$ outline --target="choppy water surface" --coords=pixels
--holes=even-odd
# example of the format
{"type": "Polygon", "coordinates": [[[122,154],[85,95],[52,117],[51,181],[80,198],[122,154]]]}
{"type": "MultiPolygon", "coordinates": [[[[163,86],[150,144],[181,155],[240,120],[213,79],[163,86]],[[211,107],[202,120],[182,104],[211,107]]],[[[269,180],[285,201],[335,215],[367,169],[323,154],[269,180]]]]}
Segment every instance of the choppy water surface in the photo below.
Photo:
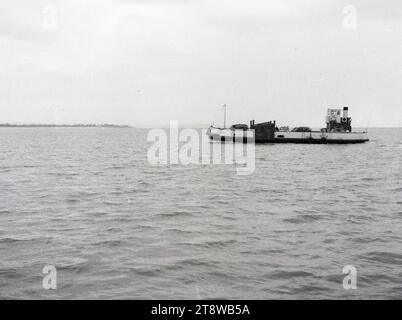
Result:
{"type": "Polygon", "coordinates": [[[371,129],[369,143],[357,145],[256,145],[256,170],[252,176],[237,176],[232,165],[191,165],[151,166],[147,160],[147,130],[100,128],[0,128],[0,298],[65,298],[70,299],[93,298],[160,298],[195,299],[204,298],[281,299],[354,298],[402,298],[402,129],[371,129]],[[48,264],[56,265],[58,274],[57,290],[42,289],[42,268],[48,264]],[[357,290],[344,290],[342,269],[345,265],[354,265],[357,269],[357,290]]]}

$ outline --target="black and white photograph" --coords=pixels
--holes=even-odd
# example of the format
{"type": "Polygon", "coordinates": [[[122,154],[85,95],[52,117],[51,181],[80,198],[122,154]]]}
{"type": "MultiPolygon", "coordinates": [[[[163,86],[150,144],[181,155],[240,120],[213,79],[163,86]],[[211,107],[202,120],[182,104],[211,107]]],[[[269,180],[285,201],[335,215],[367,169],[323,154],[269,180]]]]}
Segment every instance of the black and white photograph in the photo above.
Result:
{"type": "Polygon", "coordinates": [[[0,0],[0,300],[151,300],[145,315],[151,319],[222,316],[253,316],[252,301],[291,300],[401,300],[402,292],[402,1],[396,0],[62,0],[0,0]],[[191,305],[178,305],[177,301],[193,301],[191,305]]]}

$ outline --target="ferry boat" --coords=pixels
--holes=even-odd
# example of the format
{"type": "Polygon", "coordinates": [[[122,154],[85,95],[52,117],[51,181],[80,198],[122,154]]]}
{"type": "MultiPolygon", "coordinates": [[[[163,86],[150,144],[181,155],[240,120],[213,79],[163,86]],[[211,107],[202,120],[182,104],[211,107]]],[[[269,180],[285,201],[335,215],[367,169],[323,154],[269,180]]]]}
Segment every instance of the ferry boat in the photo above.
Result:
{"type": "Polygon", "coordinates": [[[253,120],[250,121],[250,127],[246,124],[234,124],[230,128],[226,128],[226,105],[224,105],[224,128],[218,128],[211,125],[206,133],[211,140],[222,141],[244,142],[251,141],[258,143],[296,143],[319,144],[335,143],[339,144],[350,143],[363,143],[369,141],[368,135],[367,131],[353,132],[351,124],[352,119],[348,115],[348,107],[341,109],[328,109],[326,119],[326,127],[316,131],[313,130],[309,127],[297,127],[290,129],[286,126],[278,128],[275,121],[257,123],[253,120]]]}

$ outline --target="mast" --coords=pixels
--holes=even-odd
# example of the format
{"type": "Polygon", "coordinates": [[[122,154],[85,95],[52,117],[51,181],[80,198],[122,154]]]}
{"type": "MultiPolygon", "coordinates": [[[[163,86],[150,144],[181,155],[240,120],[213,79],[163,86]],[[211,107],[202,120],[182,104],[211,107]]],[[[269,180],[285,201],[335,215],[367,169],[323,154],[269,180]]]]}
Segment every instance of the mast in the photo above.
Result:
{"type": "Polygon", "coordinates": [[[223,105],[224,111],[224,129],[226,129],[226,106],[227,108],[226,104],[223,105]]]}

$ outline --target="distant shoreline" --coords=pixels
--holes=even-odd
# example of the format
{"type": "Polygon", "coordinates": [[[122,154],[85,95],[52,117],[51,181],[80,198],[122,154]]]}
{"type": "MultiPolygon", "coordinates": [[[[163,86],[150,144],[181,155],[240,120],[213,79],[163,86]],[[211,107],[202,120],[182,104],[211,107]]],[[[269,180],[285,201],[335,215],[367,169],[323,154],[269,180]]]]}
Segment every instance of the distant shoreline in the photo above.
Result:
{"type": "MultiPolygon", "coordinates": [[[[157,125],[138,125],[138,126],[110,124],[16,124],[0,123],[0,128],[132,128],[143,129],[158,128],[169,129],[169,124],[157,125]]],[[[204,129],[209,127],[211,125],[193,124],[181,124],[179,128],[187,128],[204,129]]],[[[363,127],[357,126],[353,129],[398,129],[402,128],[402,127],[363,127]]],[[[313,127],[313,129],[319,130],[319,127],[313,127]]]]}
{"type": "Polygon", "coordinates": [[[0,124],[0,128],[131,128],[131,126],[127,125],[104,124],[71,124],[73,125],[65,124],[0,124]]]}

